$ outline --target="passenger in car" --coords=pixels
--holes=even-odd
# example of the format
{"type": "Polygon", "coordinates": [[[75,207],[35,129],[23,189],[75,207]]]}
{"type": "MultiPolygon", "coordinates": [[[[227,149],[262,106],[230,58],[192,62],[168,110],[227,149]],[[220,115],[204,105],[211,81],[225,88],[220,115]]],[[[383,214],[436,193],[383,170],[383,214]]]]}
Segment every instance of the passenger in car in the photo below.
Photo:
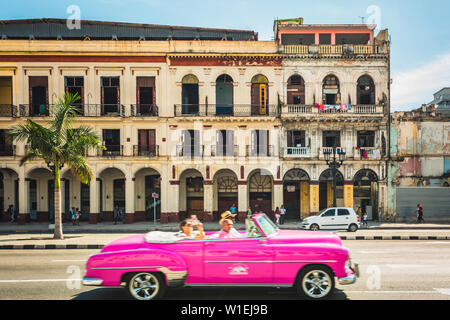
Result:
{"type": "Polygon", "coordinates": [[[203,228],[203,224],[198,221],[195,226],[197,227],[198,231],[193,231],[194,227],[193,224],[192,219],[186,219],[181,222],[179,226],[181,230],[175,235],[180,239],[201,239],[205,238],[205,236],[203,228]]]}
{"type": "Polygon", "coordinates": [[[234,223],[231,219],[223,219],[220,221],[221,227],[222,225],[222,230],[212,235],[211,234],[211,238],[227,239],[234,238],[239,238],[246,237],[240,233],[233,227],[234,223]]]}

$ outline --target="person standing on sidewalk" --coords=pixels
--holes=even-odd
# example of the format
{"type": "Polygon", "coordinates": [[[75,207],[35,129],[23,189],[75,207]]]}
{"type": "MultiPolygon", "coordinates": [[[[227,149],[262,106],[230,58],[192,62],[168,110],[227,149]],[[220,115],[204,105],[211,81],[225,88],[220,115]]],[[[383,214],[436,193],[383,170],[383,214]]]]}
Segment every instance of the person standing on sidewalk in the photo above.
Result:
{"type": "Polygon", "coordinates": [[[284,205],[282,205],[280,209],[280,224],[283,225],[285,221],[286,209],[285,210],[284,205]]]}
{"type": "Polygon", "coordinates": [[[233,203],[234,204],[230,207],[230,211],[232,215],[237,215],[236,213],[237,209],[236,205],[233,203]]]}
{"type": "Polygon", "coordinates": [[[76,212],[75,207],[72,207],[71,212],[70,210],[71,214],[72,225],[75,225],[77,217],[76,219],[76,212]]]}
{"type": "Polygon", "coordinates": [[[118,204],[117,203],[114,209],[114,225],[116,225],[119,220],[120,222],[121,216],[121,211],[118,204]]]}
{"type": "Polygon", "coordinates": [[[79,225],[79,224],[81,216],[81,212],[78,207],[77,209],[76,207],[76,215],[75,213],[76,217],[76,222],[75,220],[76,225],[80,226],[79,225]]]}
{"type": "Polygon", "coordinates": [[[276,224],[279,225],[280,223],[280,218],[281,214],[280,216],[280,211],[279,207],[276,207],[275,214],[276,220],[276,224]]]}
{"type": "Polygon", "coordinates": [[[368,216],[366,211],[364,211],[362,215],[363,227],[364,225],[367,229],[368,228],[368,224],[367,219],[368,221],[368,216]]]}
{"type": "Polygon", "coordinates": [[[360,217],[360,218],[362,222],[362,211],[360,206],[358,206],[358,208],[356,212],[359,217],[360,217]]]}

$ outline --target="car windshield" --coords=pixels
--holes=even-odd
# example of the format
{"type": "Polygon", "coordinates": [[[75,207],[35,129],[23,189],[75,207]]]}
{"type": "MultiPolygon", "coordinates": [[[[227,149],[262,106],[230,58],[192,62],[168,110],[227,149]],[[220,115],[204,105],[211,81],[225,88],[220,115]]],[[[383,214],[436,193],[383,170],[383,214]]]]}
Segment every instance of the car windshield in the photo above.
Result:
{"type": "Polygon", "coordinates": [[[263,215],[256,218],[257,221],[262,230],[265,234],[268,237],[278,232],[279,230],[277,226],[265,215],[263,215]]]}

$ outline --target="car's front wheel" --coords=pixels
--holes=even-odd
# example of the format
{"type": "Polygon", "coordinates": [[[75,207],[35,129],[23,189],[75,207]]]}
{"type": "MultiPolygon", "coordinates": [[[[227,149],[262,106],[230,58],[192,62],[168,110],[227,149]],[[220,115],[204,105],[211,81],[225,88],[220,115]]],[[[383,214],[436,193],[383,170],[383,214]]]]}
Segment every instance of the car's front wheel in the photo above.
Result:
{"type": "Polygon", "coordinates": [[[139,300],[153,300],[160,299],[164,294],[166,290],[166,286],[163,275],[158,273],[146,272],[141,272],[130,276],[126,286],[128,294],[134,299],[139,300]]]}
{"type": "Polygon", "coordinates": [[[326,299],[333,293],[335,284],[334,279],[333,273],[326,267],[317,265],[319,266],[309,266],[304,268],[301,272],[296,285],[297,289],[302,297],[311,300],[319,300],[326,299]]]}

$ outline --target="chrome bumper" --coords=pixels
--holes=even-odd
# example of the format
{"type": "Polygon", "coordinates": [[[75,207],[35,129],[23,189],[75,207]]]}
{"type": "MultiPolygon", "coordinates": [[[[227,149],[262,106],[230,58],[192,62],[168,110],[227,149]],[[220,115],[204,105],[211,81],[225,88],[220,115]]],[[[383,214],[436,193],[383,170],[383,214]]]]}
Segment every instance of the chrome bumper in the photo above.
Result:
{"type": "Polygon", "coordinates": [[[341,278],[338,279],[338,283],[341,285],[350,285],[355,283],[360,274],[359,271],[359,265],[356,261],[351,269],[353,272],[353,274],[349,276],[341,278]]]}
{"type": "Polygon", "coordinates": [[[103,282],[103,280],[102,279],[92,278],[83,278],[82,283],[83,285],[88,286],[101,286],[103,282]]]}

